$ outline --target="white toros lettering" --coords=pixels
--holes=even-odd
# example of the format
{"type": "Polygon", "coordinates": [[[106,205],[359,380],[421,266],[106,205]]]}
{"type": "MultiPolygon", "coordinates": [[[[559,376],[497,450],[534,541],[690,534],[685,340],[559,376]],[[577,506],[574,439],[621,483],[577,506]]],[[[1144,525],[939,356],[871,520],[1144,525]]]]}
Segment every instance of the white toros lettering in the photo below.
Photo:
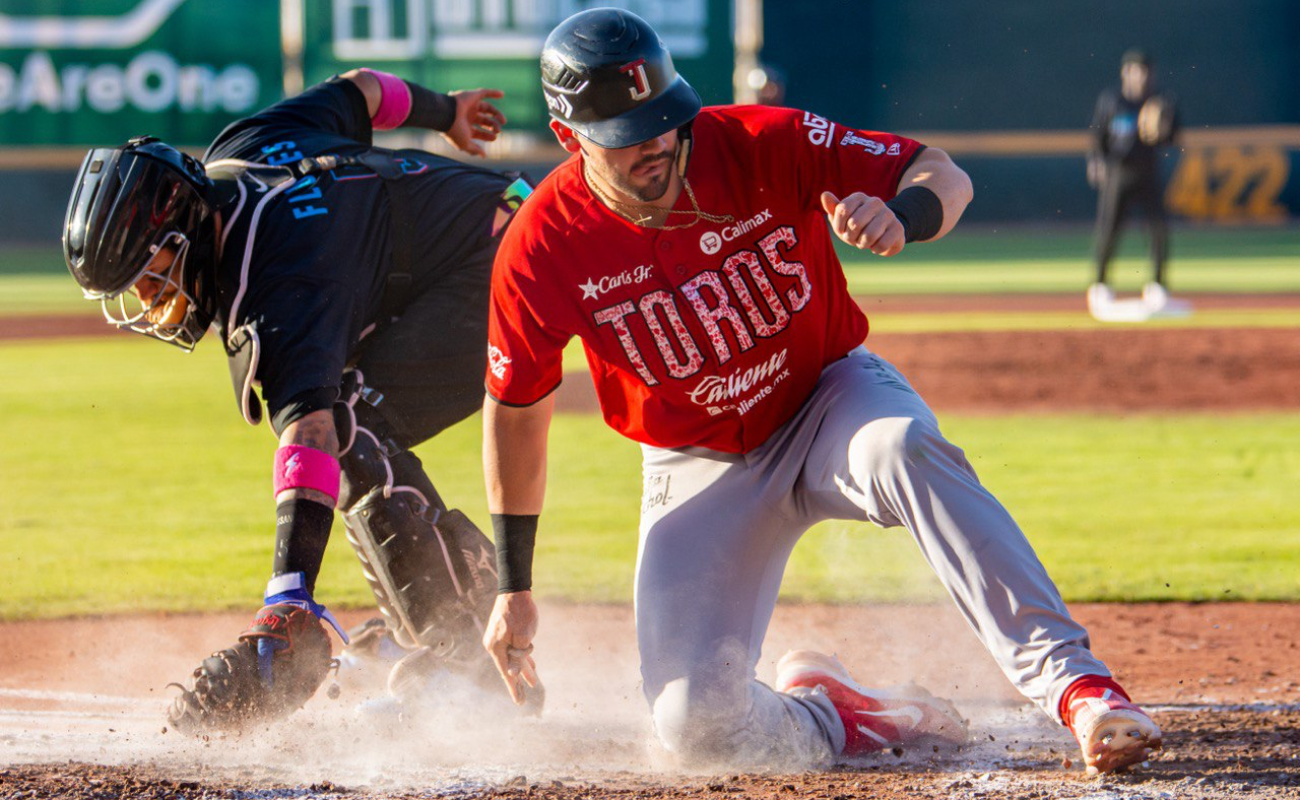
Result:
{"type": "Polygon", "coordinates": [[[717,253],[721,248],[723,242],[730,242],[755,229],[764,223],[772,219],[772,213],[770,209],[765,209],[749,219],[724,228],[719,232],[707,232],[701,236],[700,245],[702,251],[706,254],[711,255],[717,253]]]}
{"type": "Polygon", "coordinates": [[[616,275],[602,277],[598,282],[589,277],[585,284],[579,284],[578,288],[583,291],[583,299],[596,299],[601,295],[615,288],[640,284],[651,276],[653,269],[653,265],[641,265],[632,270],[626,270],[616,275]]]}
{"type": "MultiPolygon", "coordinates": [[[[734,399],[751,391],[754,387],[780,376],[788,355],[788,348],[785,348],[767,361],[730,376],[706,376],[689,394],[693,402],[699,405],[714,406],[725,401],[734,399]]],[[[765,388],[769,394],[771,386],[765,388]]]]}
{"type": "Polygon", "coordinates": [[[57,68],[48,52],[36,51],[27,54],[16,74],[10,65],[0,64],[0,111],[26,112],[38,107],[52,113],[74,113],[86,108],[96,112],[110,114],[128,107],[156,114],[170,110],[239,113],[251,110],[257,103],[260,87],[258,75],[246,64],[233,64],[219,70],[199,65],[182,65],[169,53],[151,50],[136,54],[125,66],[111,63],[93,65],[73,63],[57,68]]]}

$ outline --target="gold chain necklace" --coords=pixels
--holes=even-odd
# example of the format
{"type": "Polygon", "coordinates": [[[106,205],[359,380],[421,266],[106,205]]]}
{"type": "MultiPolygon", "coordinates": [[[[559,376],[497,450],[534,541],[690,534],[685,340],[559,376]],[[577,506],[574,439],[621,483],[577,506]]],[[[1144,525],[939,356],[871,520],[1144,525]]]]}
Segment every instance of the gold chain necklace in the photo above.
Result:
{"type": "Polygon", "coordinates": [[[614,198],[603,191],[588,170],[588,165],[583,160],[583,171],[587,184],[602,201],[613,211],[634,224],[643,227],[651,227],[663,230],[677,230],[691,227],[702,219],[715,223],[726,223],[735,221],[733,215],[718,215],[702,211],[698,203],[692,187],[683,173],[680,178],[691,205],[691,210],[664,209],[646,204],[625,203],[614,198]],[[653,217],[643,212],[658,212],[666,215],[679,214],[689,214],[693,215],[689,222],[674,224],[649,225],[653,217]],[[623,209],[641,210],[642,214],[635,216],[623,209]]]}

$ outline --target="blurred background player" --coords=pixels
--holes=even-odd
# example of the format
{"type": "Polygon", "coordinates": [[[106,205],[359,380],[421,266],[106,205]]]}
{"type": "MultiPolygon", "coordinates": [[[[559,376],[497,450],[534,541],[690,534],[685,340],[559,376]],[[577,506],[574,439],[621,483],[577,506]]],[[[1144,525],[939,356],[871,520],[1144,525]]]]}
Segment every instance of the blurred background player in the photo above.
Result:
{"type": "Polygon", "coordinates": [[[1099,96],[1091,123],[1092,143],[1087,166],[1089,184],[1098,189],[1095,253],[1097,274],[1087,296],[1090,313],[1102,321],[1135,321],[1154,315],[1185,315],[1191,308],[1185,301],[1171,299],[1167,288],[1168,226],[1157,159],[1159,149],[1173,143],[1180,127],[1174,98],[1155,91],[1150,59],[1143,50],[1129,49],[1122,58],[1120,92],[1108,88],[1099,96]],[[1150,230],[1153,267],[1152,279],[1144,286],[1140,301],[1117,302],[1107,280],[1107,271],[1117,243],[1119,228],[1134,204],[1142,208],[1150,230]]]}
{"type": "MultiPolygon", "coordinates": [[[[189,731],[236,727],[292,712],[316,691],[330,667],[331,646],[321,620],[339,626],[313,597],[336,505],[394,639],[423,663],[435,662],[500,686],[478,640],[496,585],[492,545],[462,513],[447,508],[411,448],[471,414],[483,401],[488,280],[499,236],[529,187],[503,174],[415,150],[390,151],[372,146],[372,131],[406,126],[440,130],[460,151],[480,156],[506,119],[488,100],[501,92],[481,89],[444,95],[382,72],[361,69],[327,81],[228,126],[207,149],[203,163],[149,136],[87,154],[69,204],[63,239],[67,265],[89,299],[100,301],[111,323],[191,350],[212,326],[226,350],[240,414],[252,425],[264,416],[253,387],[259,387],[280,446],[274,458],[275,551],[263,608],[235,645],[203,661],[168,713],[173,727],[189,731]]],[[[373,651],[375,628],[362,637],[373,651]]]]}

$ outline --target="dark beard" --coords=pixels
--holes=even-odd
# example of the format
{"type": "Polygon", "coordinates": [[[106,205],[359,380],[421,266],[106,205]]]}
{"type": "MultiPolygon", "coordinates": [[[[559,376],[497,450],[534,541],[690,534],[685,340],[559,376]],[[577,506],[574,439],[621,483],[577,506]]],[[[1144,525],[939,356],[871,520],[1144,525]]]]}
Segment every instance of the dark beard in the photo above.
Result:
{"type": "Polygon", "coordinates": [[[660,161],[670,162],[670,169],[664,171],[663,175],[649,184],[642,186],[631,185],[631,181],[617,175],[606,176],[606,180],[621,193],[642,203],[652,203],[662,198],[668,189],[671,178],[671,163],[674,158],[674,154],[660,154],[643,160],[634,165],[633,169],[660,161]]]}

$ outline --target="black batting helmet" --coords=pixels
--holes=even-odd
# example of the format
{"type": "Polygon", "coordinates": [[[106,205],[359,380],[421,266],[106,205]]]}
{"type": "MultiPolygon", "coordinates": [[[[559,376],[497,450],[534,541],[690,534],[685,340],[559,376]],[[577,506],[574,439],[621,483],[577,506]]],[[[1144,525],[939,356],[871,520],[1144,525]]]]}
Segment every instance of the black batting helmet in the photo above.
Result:
{"type": "Polygon", "coordinates": [[[699,95],[675,70],[671,56],[651,26],[632,12],[615,8],[595,8],[575,14],[556,27],[548,36],[541,57],[542,88],[552,117],[601,147],[620,148],[635,145],[687,124],[699,113],[702,104],[699,95]]]}
{"type": "Polygon", "coordinates": [[[192,350],[213,319],[216,300],[213,284],[216,253],[213,183],[198,160],[151,137],[139,137],[118,148],[93,148],[84,159],[69,202],[62,239],[66,265],[88,299],[100,301],[109,322],[192,350]],[[160,286],[153,303],[142,302],[128,312],[129,290],[150,273],[160,286]],[[160,322],[160,304],[180,295],[186,303],[183,317],[160,322]],[[151,268],[163,247],[172,257],[170,263],[151,268]]]}

